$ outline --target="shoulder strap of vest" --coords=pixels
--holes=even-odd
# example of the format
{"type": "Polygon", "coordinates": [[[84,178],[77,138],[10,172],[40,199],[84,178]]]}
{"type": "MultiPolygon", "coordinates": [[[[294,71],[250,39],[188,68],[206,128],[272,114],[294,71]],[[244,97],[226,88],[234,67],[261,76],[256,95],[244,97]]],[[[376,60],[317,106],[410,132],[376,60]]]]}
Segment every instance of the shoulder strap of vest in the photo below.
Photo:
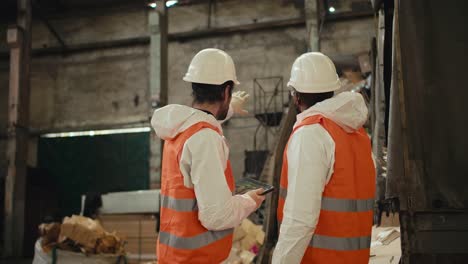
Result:
{"type": "Polygon", "coordinates": [[[307,117],[304,119],[295,127],[294,128],[290,135],[289,139],[285,147],[284,152],[285,153],[287,152],[288,146],[294,133],[300,128],[304,126],[313,124],[317,124],[321,123],[324,117],[321,115],[315,115],[307,117]]]}
{"type": "Polygon", "coordinates": [[[211,129],[215,131],[220,135],[222,135],[222,133],[219,128],[207,122],[198,122],[179,134],[179,135],[171,140],[170,141],[174,146],[177,151],[177,155],[180,156],[183,146],[188,139],[196,133],[201,130],[205,128],[207,128],[211,129]]]}
{"type": "Polygon", "coordinates": [[[307,125],[317,124],[321,123],[324,118],[322,115],[315,115],[307,117],[300,122],[299,125],[298,125],[294,128],[293,133],[295,132],[300,128],[307,125]]]}
{"type": "Polygon", "coordinates": [[[180,137],[181,136],[186,138],[187,139],[202,129],[207,128],[211,129],[215,131],[219,134],[222,135],[222,134],[219,128],[207,122],[198,122],[187,129],[181,133],[180,133],[178,137],[180,137]]]}

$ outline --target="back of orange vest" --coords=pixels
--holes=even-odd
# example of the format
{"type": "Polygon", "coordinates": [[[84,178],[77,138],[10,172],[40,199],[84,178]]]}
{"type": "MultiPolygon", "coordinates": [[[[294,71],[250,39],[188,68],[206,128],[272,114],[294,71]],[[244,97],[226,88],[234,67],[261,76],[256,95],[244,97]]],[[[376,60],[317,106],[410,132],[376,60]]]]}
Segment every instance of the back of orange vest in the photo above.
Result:
{"type": "MultiPolygon", "coordinates": [[[[212,129],[220,133],[220,131],[215,127],[205,122],[201,122],[194,125],[183,132],[173,139],[165,142],[163,153],[163,157],[161,183],[161,209],[160,213],[161,217],[160,231],[157,246],[157,251],[158,263],[162,264],[167,263],[219,263],[228,257],[232,244],[232,229],[220,231],[210,231],[202,226],[198,218],[198,210],[196,198],[193,188],[187,188],[184,184],[183,176],[180,170],[179,162],[181,153],[185,142],[193,135],[199,131],[206,128],[212,129]]],[[[234,191],[234,184],[230,164],[228,164],[225,174],[230,190],[234,191]]]]}
{"type": "MultiPolygon", "coordinates": [[[[295,129],[293,133],[302,126],[320,124],[330,135],[335,143],[335,156],[334,171],[329,182],[325,187],[322,197],[320,216],[312,239],[301,263],[368,263],[369,257],[375,190],[375,170],[371,155],[370,139],[362,128],[352,133],[348,133],[334,122],[320,115],[316,115],[304,119],[295,129]]],[[[288,175],[287,146],[284,155],[279,204],[278,209],[278,219],[281,224],[283,217],[284,202],[287,196],[288,175]]]]}

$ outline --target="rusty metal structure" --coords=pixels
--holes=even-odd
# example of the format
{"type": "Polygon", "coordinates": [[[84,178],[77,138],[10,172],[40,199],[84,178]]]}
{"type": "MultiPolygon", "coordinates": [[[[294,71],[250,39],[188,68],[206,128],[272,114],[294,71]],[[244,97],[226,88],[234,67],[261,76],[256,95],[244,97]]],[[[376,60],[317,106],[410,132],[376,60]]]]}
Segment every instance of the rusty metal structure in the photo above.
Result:
{"type": "Polygon", "coordinates": [[[388,169],[385,181],[379,189],[378,196],[384,204],[383,210],[399,211],[402,236],[402,263],[468,263],[468,193],[464,190],[468,183],[466,176],[467,167],[468,145],[466,134],[468,127],[468,118],[465,113],[465,101],[468,96],[464,66],[467,60],[466,51],[468,44],[468,36],[464,27],[467,21],[462,2],[452,3],[429,0],[407,1],[373,1],[376,12],[379,18],[379,28],[375,68],[376,76],[373,89],[374,95],[373,111],[378,115],[384,116],[384,122],[374,127],[374,145],[388,146],[388,169]]]}

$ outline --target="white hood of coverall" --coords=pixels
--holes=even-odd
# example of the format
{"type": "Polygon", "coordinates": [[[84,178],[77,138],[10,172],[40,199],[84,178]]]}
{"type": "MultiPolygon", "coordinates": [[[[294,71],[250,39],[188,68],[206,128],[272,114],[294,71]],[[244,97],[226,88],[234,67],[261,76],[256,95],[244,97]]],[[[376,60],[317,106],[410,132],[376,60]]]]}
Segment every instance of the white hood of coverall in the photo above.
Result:
{"type": "Polygon", "coordinates": [[[164,140],[168,140],[173,138],[193,125],[199,122],[206,122],[218,128],[222,131],[220,124],[213,116],[199,110],[194,109],[194,108],[182,105],[173,104],[161,108],[155,111],[151,120],[151,124],[155,131],[158,137],[164,140]]]}
{"type": "Polygon", "coordinates": [[[343,92],[334,97],[319,103],[311,107],[298,115],[296,125],[298,125],[301,121],[307,117],[319,114],[324,116],[330,119],[340,126],[346,131],[351,133],[362,127],[368,119],[368,109],[363,97],[359,93],[349,92],[343,92]]]}
{"type": "MultiPolygon", "coordinates": [[[[194,188],[197,199],[197,203],[199,210],[199,220],[208,230],[223,230],[238,226],[242,220],[252,213],[256,208],[256,203],[247,195],[233,195],[229,189],[224,177],[224,173],[229,155],[229,149],[224,138],[206,128],[195,134],[187,140],[182,151],[179,162],[181,172],[184,177],[184,185],[189,188],[194,188]],[[210,143],[216,144],[217,148],[210,152],[204,151],[210,143]],[[199,165],[201,160],[205,160],[208,162],[203,163],[204,168],[194,165],[197,161],[199,165]],[[195,162],[192,153],[196,153],[195,162]]],[[[179,105],[169,105],[155,111],[151,121],[152,126],[159,137],[165,140],[170,140],[193,125],[200,122],[206,122],[218,128],[222,131],[220,123],[215,117],[202,111],[187,106],[179,105]]],[[[232,115],[231,108],[226,119],[229,119],[232,115]]]]}

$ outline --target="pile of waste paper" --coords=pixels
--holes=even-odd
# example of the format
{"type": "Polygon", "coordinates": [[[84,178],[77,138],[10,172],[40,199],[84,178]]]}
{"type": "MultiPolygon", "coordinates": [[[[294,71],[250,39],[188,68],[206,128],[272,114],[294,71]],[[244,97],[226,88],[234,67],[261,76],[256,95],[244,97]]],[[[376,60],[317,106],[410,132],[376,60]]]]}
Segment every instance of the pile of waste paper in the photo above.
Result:
{"type": "Polygon", "coordinates": [[[223,263],[230,264],[248,264],[253,263],[255,258],[264,242],[265,238],[265,234],[263,230],[261,225],[256,225],[248,219],[244,219],[241,225],[234,230],[233,246],[229,258],[223,263]]]}
{"type": "Polygon", "coordinates": [[[35,263],[55,263],[55,260],[51,262],[47,260],[55,258],[57,255],[61,255],[63,260],[74,258],[74,259],[82,257],[88,259],[86,263],[104,263],[103,259],[118,259],[125,254],[124,246],[125,242],[114,232],[110,233],[105,230],[98,221],[82,216],[74,215],[70,217],[65,217],[62,223],[53,223],[41,224],[39,227],[40,234],[41,236],[36,245],[35,263]]]}
{"type": "Polygon", "coordinates": [[[113,254],[124,255],[124,242],[114,233],[106,232],[98,221],[82,216],[73,215],[72,217],[65,217],[62,223],[41,224],[39,228],[41,236],[41,246],[45,252],[49,252],[54,247],[64,250],[77,252],[81,252],[85,254],[113,254]]]}

